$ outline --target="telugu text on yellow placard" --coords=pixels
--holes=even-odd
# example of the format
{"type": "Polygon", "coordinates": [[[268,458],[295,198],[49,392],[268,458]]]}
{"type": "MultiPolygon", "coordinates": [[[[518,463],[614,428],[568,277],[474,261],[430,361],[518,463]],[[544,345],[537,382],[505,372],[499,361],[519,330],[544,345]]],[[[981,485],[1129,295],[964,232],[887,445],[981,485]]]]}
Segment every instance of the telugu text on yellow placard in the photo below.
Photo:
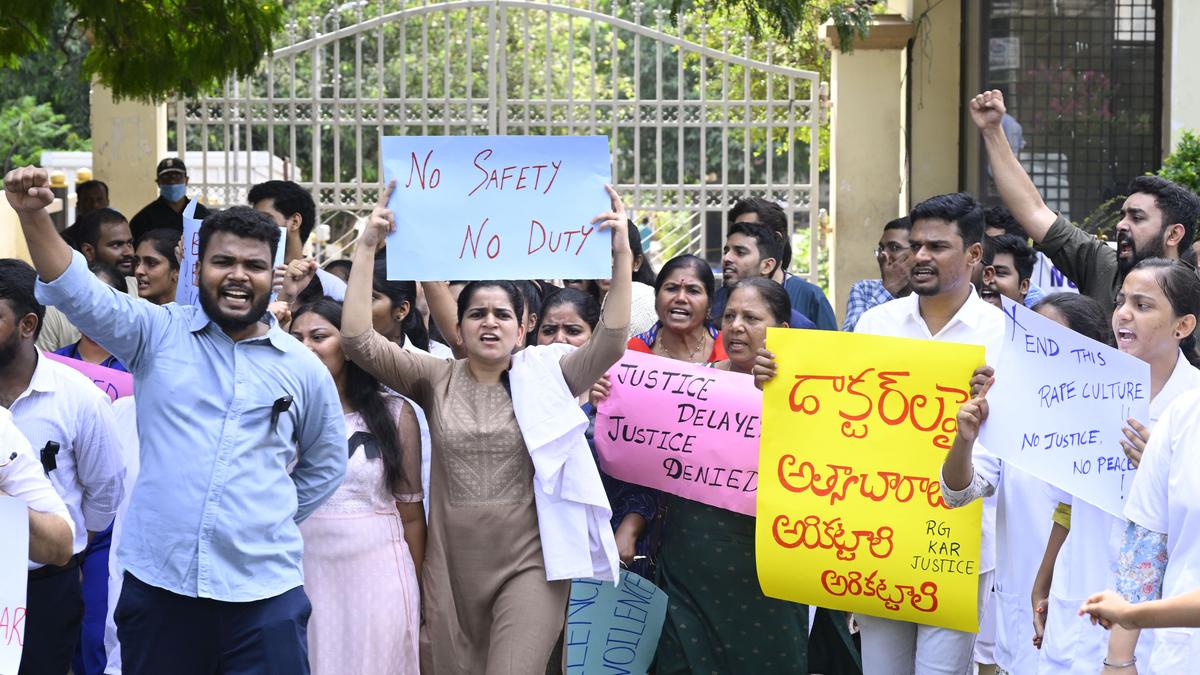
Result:
{"type": "Polygon", "coordinates": [[[757,566],[761,587],[768,596],[829,608],[967,631],[976,631],[981,519],[981,503],[950,510],[941,498],[940,467],[955,436],[957,410],[968,397],[968,383],[974,369],[985,362],[981,346],[821,331],[769,329],[767,345],[777,358],[778,375],[765,386],[756,533],[757,566]]]}

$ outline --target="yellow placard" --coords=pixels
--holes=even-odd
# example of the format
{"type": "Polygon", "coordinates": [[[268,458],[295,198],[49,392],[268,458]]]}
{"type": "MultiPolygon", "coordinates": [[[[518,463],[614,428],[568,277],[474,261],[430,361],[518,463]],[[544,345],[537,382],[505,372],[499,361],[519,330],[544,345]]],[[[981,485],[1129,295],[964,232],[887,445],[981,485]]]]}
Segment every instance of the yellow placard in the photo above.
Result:
{"type": "Polygon", "coordinates": [[[984,363],[983,346],[811,330],[768,329],[767,346],[776,355],[778,372],[764,390],[756,535],[757,568],[762,591],[769,596],[833,609],[976,632],[981,523],[981,503],[950,510],[941,498],[940,468],[955,435],[957,410],[968,397],[968,383],[973,370],[984,363]]]}

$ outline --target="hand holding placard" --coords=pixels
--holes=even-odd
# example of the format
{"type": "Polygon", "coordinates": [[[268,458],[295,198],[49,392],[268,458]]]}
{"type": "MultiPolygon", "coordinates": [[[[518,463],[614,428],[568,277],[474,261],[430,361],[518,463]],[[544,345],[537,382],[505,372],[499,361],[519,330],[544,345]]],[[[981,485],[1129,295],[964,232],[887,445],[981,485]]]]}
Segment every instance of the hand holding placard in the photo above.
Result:
{"type": "Polygon", "coordinates": [[[611,181],[611,160],[606,137],[543,137],[420,137],[384,137],[382,146],[384,176],[396,185],[388,202],[397,229],[387,238],[389,276],[421,281],[450,279],[608,278],[610,269],[610,234],[600,232],[590,219],[605,208],[603,186],[611,181]]]}
{"type": "Polygon", "coordinates": [[[199,231],[202,221],[193,217],[198,201],[194,196],[182,212],[183,231],[181,236],[180,249],[182,253],[176,292],[176,302],[181,305],[198,305],[199,294],[198,285],[199,231]]]}
{"type": "MultiPolygon", "coordinates": [[[[765,380],[756,531],[756,558],[762,591],[770,597],[905,621],[975,631],[982,507],[977,503],[951,510],[942,498],[938,471],[956,433],[960,405],[968,401],[967,375],[983,361],[983,347],[825,331],[793,331],[771,328],[767,336],[768,351],[760,352],[755,377],[765,380]],[[830,364],[828,354],[840,354],[837,364],[830,364]]],[[[983,411],[978,404],[967,412],[977,422],[983,411]]]]}
{"type": "Polygon", "coordinates": [[[394,214],[389,205],[396,188],[396,182],[394,179],[387,182],[359,238],[358,245],[376,251],[383,246],[385,242],[396,230],[396,224],[394,214]]]}
{"type": "Polygon", "coordinates": [[[598,408],[594,438],[602,470],[616,478],[747,515],[753,515],[758,481],[758,449],[762,395],[751,384],[749,376],[628,350],[619,362],[609,371],[610,392],[598,408]]]}
{"type": "Polygon", "coordinates": [[[1150,365],[1139,359],[1088,338],[1014,302],[1005,299],[1006,330],[996,367],[999,374],[989,394],[990,421],[981,428],[980,440],[992,454],[1022,470],[1120,518],[1136,465],[1131,459],[1140,456],[1139,435],[1125,430],[1126,420],[1148,421],[1150,365]]]}

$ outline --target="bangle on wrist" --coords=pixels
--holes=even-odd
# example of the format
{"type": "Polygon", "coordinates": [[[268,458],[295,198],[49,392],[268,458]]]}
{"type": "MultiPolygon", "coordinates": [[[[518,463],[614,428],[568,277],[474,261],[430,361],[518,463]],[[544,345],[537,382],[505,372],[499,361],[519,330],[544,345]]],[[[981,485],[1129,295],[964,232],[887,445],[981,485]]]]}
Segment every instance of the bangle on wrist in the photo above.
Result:
{"type": "Polygon", "coordinates": [[[1136,656],[1132,656],[1128,661],[1118,662],[1110,662],[1106,656],[1102,661],[1103,665],[1110,668],[1121,669],[1133,667],[1136,664],[1137,660],[1136,656]]]}

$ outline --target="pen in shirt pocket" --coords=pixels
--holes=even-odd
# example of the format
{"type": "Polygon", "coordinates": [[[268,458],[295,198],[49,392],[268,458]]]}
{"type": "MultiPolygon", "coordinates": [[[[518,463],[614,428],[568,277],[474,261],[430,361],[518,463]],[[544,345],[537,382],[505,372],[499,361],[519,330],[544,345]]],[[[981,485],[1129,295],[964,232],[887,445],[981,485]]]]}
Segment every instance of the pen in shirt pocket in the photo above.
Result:
{"type": "Polygon", "coordinates": [[[46,474],[48,474],[57,469],[57,465],[56,456],[60,449],[60,444],[54,441],[48,441],[41,451],[40,456],[41,463],[46,474]]]}
{"type": "Polygon", "coordinates": [[[7,466],[13,462],[17,458],[18,454],[15,450],[9,456],[0,463],[0,468],[7,466]]]}
{"type": "Polygon", "coordinates": [[[277,427],[278,420],[281,414],[289,410],[293,402],[293,398],[288,394],[274,401],[272,408],[270,420],[270,430],[273,434],[277,427]]]}

